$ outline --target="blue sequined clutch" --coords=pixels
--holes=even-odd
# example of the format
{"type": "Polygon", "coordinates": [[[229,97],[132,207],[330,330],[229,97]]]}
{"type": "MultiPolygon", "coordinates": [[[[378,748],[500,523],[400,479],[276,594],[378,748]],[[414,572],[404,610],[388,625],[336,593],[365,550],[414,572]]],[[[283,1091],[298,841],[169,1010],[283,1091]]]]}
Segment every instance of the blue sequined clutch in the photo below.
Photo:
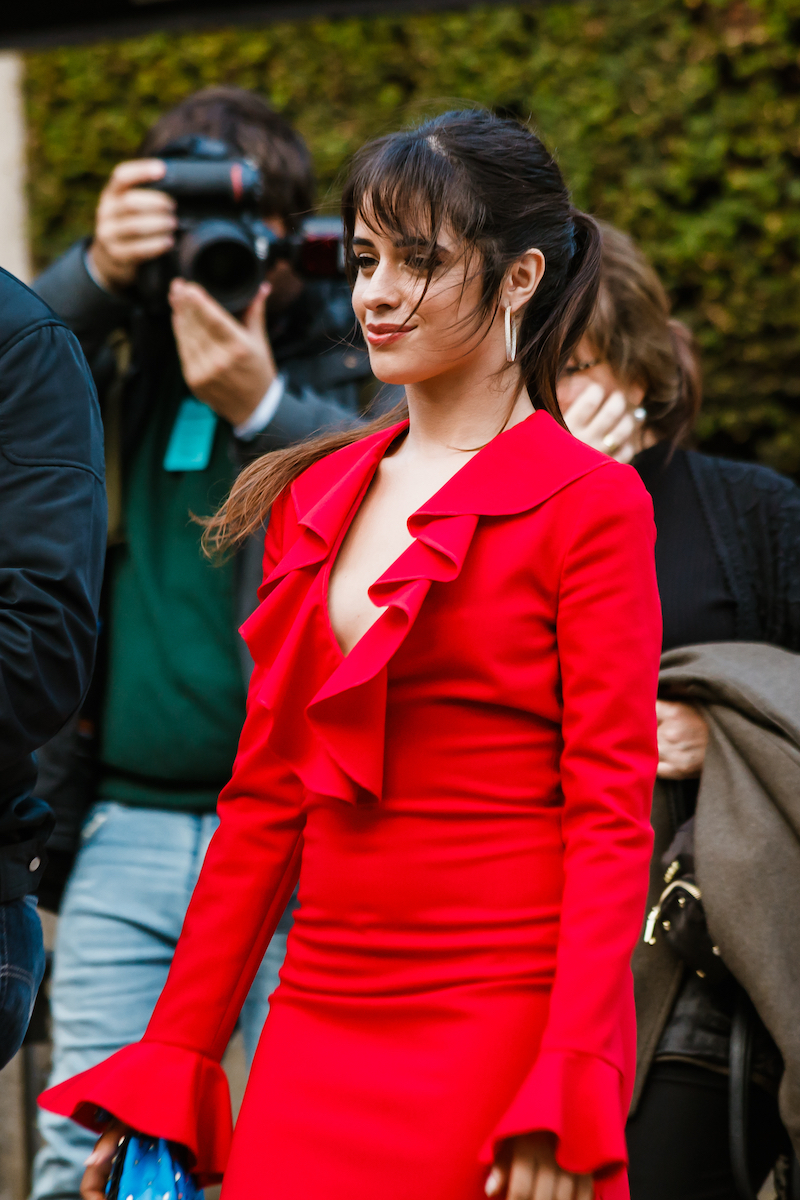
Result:
{"type": "Polygon", "coordinates": [[[123,1139],[114,1158],[106,1192],[107,1200],[203,1200],[203,1191],[198,1188],[180,1160],[180,1149],[167,1141],[139,1135],[129,1135],[123,1139]]]}

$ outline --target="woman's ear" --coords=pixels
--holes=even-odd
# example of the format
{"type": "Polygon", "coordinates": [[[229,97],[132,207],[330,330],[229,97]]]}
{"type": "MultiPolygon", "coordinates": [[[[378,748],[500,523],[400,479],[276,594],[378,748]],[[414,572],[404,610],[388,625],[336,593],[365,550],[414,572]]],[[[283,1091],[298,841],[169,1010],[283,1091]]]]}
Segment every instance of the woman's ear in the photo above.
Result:
{"type": "Polygon", "coordinates": [[[508,273],[502,291],[501,304],[503,308],[510,305],[514,313],[518,313],[530,300],[538,287],[545,273],[545,258],[541,251],[532,247],[514,263],[508,273]]]}

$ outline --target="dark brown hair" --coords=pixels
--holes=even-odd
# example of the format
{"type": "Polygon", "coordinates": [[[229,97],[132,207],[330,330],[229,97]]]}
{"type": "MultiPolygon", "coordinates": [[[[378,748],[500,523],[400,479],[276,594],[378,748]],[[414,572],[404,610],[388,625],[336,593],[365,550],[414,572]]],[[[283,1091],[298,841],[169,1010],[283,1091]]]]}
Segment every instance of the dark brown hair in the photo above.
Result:
{"type": "Polygon", "coordinates": [[[139,150],[141,157],[157,156],[173,141],[194,133],[227,143],[235,152],[253,159],[261,170],[265,183],[264,216],[279,216],[285,220],[290,229],[296,229],[302,216],[309,214],[314,202],[315,182],[311,158],[304,141],[286,119],[255,93],[231,86],[217,86],[195,92],[159,118],[145,136],[139,150]]]}
{"type": "MultiPolygon", "coordinates": [[[[461,241],[467,259],[474,256],[481,279],[481,295],[475,315],[478,326],[496,314],[502,285],[509,267],[531,247],[540,249],[547,263],[543,280],[520,318],[517,359],[521,377],[535,406],[544,408],[563,424],[556,398],[556,383],[562,367],[581,338],[596,302],[601,241],[594,219],[573,208],[558,166],[537,136],[519,122],[480,110],[449,112],[416,128],[370,142],[356,155],[343,192],[342,209],[348,262],[357,215],[391,236],[412,236],[431,248],[428,286],[434,270],[433,248],[444,225],[461,241]]],[[[378,419],[345,432],[326,434],[258,459],[239,476],[224,507],[206,524],[205,543],[216,549],[237,544],[262,524],[272,501],[302,471],[323,456],[401,420],[408,413],[404,403],[378,419]]]]}
{"type": "Polygon", "coordinates": [[[642,387],[645,391],[643,406],[647,413],[645,428],[653,430],[659,440],[669,440],[677,445],[686,440],[695,423],[702,400],[702,377],[692,334],[686,325],[670,316],[670,300],[654,269],[628,235],[604,222],[599,222],[602,240],[600,282],[597,303],[586,333],[598,356],[606,361],[619,379],[642,387]]]}

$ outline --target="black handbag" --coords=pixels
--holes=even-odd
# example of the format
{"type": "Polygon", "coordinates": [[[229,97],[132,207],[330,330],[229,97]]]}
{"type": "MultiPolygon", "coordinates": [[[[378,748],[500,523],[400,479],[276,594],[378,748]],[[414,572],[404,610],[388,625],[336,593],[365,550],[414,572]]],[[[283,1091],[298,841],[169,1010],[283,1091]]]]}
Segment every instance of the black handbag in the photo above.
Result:
{"type": "Polygon", "coordinates": [[[733,979],[709,933],[701,893],[695,874],[694,837],[694,816],[681,825],[662,859],[665,886],[656,905],[650,910],[645,929],[644,940],[649,944],[655,944],[656,926],[660,927],[664,938],[679,957],[699,976],[714,984],[731,983],[733,979]]]}
{"type": "MultiPolygon", "coordinates": [[[[643,940],[651,945],[655,944],[657,927],[678,957],[699,976],[714,984],[725,984],[735,988],[736,996],[731,1028],[729,1060],[729,1130],[732,1173],[738,1200],[757,1200],[750,1179],[747,1150],[748,1109],[754,1029],[757,1021],[755,1010],[747,994],[726,966],[709,932],[702,900],[702,893],[695,874],[694,816],[681,825],[662,859],[665,887],[647,919],[643,940]]],[[[800,1162],[793,1154],[786,1164],[786,1178],[779,1181],[780,1194],[788,1200],[800,1200],[800,1162]]]]}

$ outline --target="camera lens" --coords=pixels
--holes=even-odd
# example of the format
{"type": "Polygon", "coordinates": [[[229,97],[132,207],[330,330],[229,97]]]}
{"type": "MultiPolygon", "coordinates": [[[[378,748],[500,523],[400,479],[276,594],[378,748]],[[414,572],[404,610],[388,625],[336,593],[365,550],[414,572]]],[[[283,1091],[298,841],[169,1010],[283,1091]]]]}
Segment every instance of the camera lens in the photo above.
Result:
{"type": "Polygon", "coordinates": [[[246,248],[235,242],[221,242],[209,245],[197,255],[194,265],[195,278],[202,283],[211,293],[232,291],[241,288],[243,282],[249,284],[253,269],[253,256],[246,248]]]}
{"type": "Polygon", "coordinates": [[[186,231],[178,246],[178,264],[180,274],[204,287],[222,306],[234,313],[242,311],[254,298],[263,277],[263,264],[246,229],[236,221],[220,219],[209,219],[198,223],[186,231]]]}

